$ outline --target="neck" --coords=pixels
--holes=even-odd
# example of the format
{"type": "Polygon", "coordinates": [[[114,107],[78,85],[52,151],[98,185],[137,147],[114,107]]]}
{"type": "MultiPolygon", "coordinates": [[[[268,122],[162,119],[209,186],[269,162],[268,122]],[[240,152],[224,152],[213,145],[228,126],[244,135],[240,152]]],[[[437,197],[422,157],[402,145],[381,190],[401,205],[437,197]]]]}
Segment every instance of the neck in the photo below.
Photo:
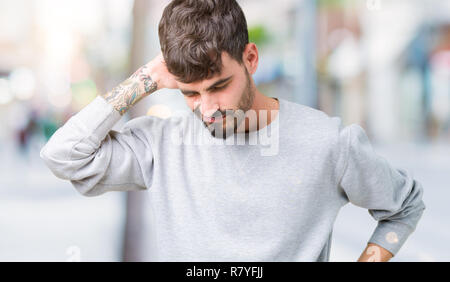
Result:
{"type": "Polygon", "coordinates": [[[279,103],[276,99],[265,96],[260,91],[256,89],[253,104],[249,112],[246,113],[245,126],[245,132],[253,131],[255,130],[259,130],[270,124],[274,120],[276,119],[278,113],[279,107],[279,103]],[[266,114],[266,122],[261,122],[261,117],[266,114]],[[255,122],[254,113],[256,113],[256,120],[255,122]],[[273,113],[272,115],[272,111],[276,111],[273,113]]]}

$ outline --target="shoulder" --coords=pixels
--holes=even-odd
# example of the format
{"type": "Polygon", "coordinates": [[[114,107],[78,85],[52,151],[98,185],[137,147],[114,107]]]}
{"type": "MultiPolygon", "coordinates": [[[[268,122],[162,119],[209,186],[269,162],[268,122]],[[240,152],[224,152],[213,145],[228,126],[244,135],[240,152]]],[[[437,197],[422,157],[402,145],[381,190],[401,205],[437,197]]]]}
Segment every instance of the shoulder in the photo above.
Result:
{"type": "Polygon", "coordinates": [[[329,148],[338,152],[337,154],[346,155],[349,149],[371,144],[364,128],[357,123],[345,124],[340,116],[332,116],[320,110],[307,106],[285,100],[286,116],[285,120],[286,134],[291,142],[296,144],[307,145],[314,147],[329,148]],[[302,142],[297,141],[302,139],[302,142]]]}
{"type": "Polygon", "coordinates": [[[356,123],[352,123],[348,125],[344,124],[342,118],[338,116],[332,116],[320,110],[307,106],[291,102],[285,102],[287,115],[286,121],[287,135],[291,143],[303,148],[308,147],[317,154],[323,153],[331,157],[340,169],[343,167],[351,150],[357,153],[362,148],[367,148],[370,142],[363,127],[356,123]]]}
{"type": "Polygon", "coordinates": [[[329,137],[337,137],[344,126],[340,117],[336,116],[331,116],[325,112],[315,108],[286,100],[283,100],[285,111],[285,116],[286,126],[290,130],[292,130],[306,134],[310,137],[318,137],[322,138],[329,137]]]}

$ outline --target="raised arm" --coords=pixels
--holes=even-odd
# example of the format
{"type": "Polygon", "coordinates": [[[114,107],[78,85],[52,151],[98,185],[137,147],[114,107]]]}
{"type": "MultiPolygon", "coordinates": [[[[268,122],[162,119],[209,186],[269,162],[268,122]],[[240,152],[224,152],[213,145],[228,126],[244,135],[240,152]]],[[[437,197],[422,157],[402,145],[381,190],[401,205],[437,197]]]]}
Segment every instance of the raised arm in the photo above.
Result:
{"type": "Polygon", "coordinates": [[[62,127],[57,130],[41,150],[40,155],[44,162],[56,176],[62,179],[69,180],[80,193],[86,196],[96,196],[111,191],[143,190],[150,186],[152,177],[153,157],[151,140],[145,137],[141,128],[133,120],[126,123],[120,132],[111,130],[114,125],[129,109],[143,98],[162,88],[174,88],[175,84],[167,70],[160,54],[153,60],[139,69],[133,75],[111,91],[96,98],[78,113],[70,118],[62,127]]]}
{"type": "Polygon", "coordinates": [[[111,91],[101,96],[112,106],[112,107],[122,115],[128,111],[128,109],[145,97],[159,89],[164,88],[176,88],[177,86],[173,76],[167,71],[162,54],[159,54],[156,58],[136,71],[133,75],[111,91]]]}

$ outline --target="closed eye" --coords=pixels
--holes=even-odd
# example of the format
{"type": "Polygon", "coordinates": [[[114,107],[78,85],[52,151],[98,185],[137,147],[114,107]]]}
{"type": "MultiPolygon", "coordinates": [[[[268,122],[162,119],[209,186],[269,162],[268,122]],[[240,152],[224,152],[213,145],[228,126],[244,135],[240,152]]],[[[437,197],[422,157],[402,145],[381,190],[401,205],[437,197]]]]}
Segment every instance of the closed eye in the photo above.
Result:
{"type": "MultiPolygon", "coordinates": [[[[229,83],[226,84],[222,86],[219,86],[213,87],[207,90],[209,92],[217,92],[226,88],[229,84],[229,83]]],[[[181,90],[182,94],[185,96],[190,97],[194,96],[199,95],[199,93],[194,91],[185,91],[181,90]]]]}
{"type": "Polygon", "coordinates": [[[183,93],[184,96],[190,97],[198,95],[198,93],[183,93]]]}
{"type": "Polygon", "coordinates": [[[214,92],[219,91],[225,89],[228,85],[227,83],[226,85],[218,87],[215,87],[211,89],[211,92],[214,92]]]}

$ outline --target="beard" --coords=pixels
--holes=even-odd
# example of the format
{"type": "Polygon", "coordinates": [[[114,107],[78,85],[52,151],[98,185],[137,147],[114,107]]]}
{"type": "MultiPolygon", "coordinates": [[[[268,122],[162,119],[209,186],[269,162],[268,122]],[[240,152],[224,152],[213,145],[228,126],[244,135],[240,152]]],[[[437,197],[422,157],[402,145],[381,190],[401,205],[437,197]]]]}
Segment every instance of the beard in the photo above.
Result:
{"type": "Polygon", "coordinates": [[[255,91],[250,87],[252,86],[250,76],[246,68],[245,70],[246,76],[246,85],[240,99],[238,103],[238,109],[217,110],[212,116],[218,118],[223,117],[222,121],[214,122],[205,122],[202,118],[202,116],[199,105],[195,110],[194,108],[194,114],[202,121],[204,126],[206,127],[213,137],[225,139],[231,135],[231,133],[236,133],[239,127],[245,119],[245,113],[252,107],[255,95],[255,91]]]}

